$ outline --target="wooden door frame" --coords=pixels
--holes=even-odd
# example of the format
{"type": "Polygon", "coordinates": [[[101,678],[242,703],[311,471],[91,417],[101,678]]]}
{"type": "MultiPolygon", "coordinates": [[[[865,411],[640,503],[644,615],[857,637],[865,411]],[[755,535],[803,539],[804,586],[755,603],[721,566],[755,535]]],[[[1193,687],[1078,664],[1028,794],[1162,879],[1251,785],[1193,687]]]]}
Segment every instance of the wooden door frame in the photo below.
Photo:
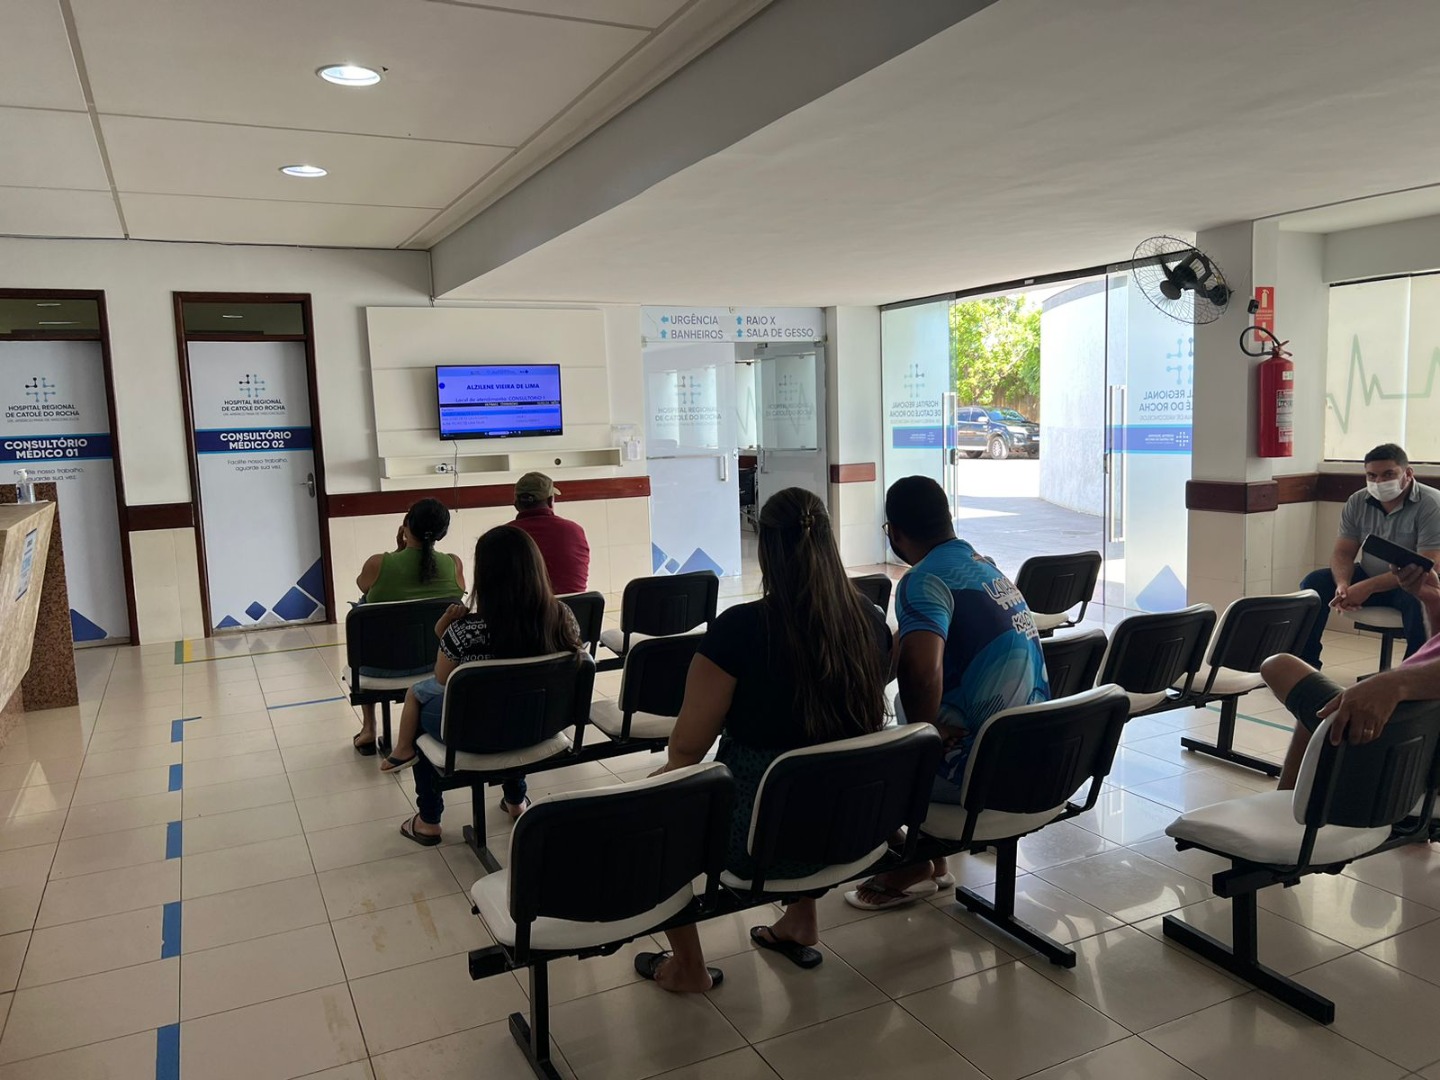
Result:
{"type": "Polygon", "coordinates": [[[23,341],[99,341],[101,349],[102,368],[107,407],[107,415],[112,443],[111,461],[115,489],[117,521],[130,644],[140,645],[133,569],[129,540],[128,506],[125,494],[119,430],[115,402],[114,380],[105,292],[100,290],[49,289],[0,289],[0,300],[47,300],[54,299],[93,300],[97,303],[98,327],[97,331],[26,331],[4,335],[2,340],[23,341]]]}
{"type": "Polygon", "coordinates": [[[179,292],[172,293],[186,442],[189,458],[190,484],[194,513],[201,602],[205,637],[213,636],[213,619],[210,607],[208,564],[204,538],[203,509],[194,423],[188,347],[189,341],[303,341],[306,362],[313,455],[316,483],[316,503],[324,589],[325,623],[334,624],[336,620],[327,496],[316,368],[311,294],[305,293],[179,292]],[[184,324],[185,303],[261,304],[294,303],[302,307],[303,335],[187,333],[184,324]]]}

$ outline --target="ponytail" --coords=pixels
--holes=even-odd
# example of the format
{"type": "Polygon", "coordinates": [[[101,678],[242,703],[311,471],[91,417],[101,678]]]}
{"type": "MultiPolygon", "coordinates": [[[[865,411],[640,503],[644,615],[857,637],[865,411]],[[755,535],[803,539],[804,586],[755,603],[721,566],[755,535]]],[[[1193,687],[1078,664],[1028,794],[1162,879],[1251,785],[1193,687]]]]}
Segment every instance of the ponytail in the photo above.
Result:
{"type": "Polygon", "coordinates": [[[424,499],[413,505],[405,517],[405,525],[420,544],[419,581],[423,584],[433,581],[439,575],[434,545],[446,535],[450,521],[450,511],[437,499],[424,499]]]}

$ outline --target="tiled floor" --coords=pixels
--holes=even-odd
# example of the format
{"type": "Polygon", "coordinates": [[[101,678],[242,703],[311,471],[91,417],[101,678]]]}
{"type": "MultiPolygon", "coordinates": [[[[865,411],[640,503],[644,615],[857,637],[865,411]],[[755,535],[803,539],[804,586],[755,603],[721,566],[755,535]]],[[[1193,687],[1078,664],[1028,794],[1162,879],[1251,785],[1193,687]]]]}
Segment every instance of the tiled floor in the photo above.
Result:
{"type": "MultiPolygon", "coordinates": [[[[82,706],[28,717],[0,751],[0,1080],[325,1077],[329,1080],[528,1076],[504,1020],[527,1001],[520,977],[469,980],[464,953],[489,942],[464,893],[482,871],[459,839],[459,798],[443,848],[417,849],[397,833],[412,804],[410,777],[386,778],[348,747],[356,718],[338,695],[336,630],[318,627],[191,643],[178,660],[174,645],[81,652],[82,706]]],[[[1267,961],[1337,999],[1340,1017],[1327,1030],[1271,1002],[1161,939],[1165,912],[1223,931],[1226,904],[1211,898],[1206,878],[1218,861],[1199,852],[1178,853],[1161,832],[1179,809],[1267,787],[1265,779],[1178,751],[1179,731],[1213,729],[1216,714],[1201,709],[1132,722],[1109,786],[1095,810],[1023,842],[1020,915],[1080,952],[1074,970],[1057,969],[971,917],[945,895],[905,911],[865,916],[832,894],[822,902],[824,965],[808,973],[746,944],[745,929],[771,913],[755,912],[702,926],[710,960],[726,969],[726,985],[705,996],[674,998],[634,977],[630,958],[647,940],[608,958],[559,964],[553,975],[553,1028],[563,1071],[584,1080],[760,1080],[923,1074],[970,1080],[1307,1076],[1316,1080],[1440,1075],[1440,850],[1414,848],[1362,862],[1345,873],[1262,894],[1261,935],[1267,961]]],[[[1282,751],[1287,725],[1277,702],[1261,693],[1247,698],[1238,742],[1263,756],[1282,751]]],[[[536,777],[538,792],[643,776],[655,759],[619,758],[536,777]]],[[[1374,644],[1350,635],[1333,639],[1327,659],[1341,676],[1371,669],[1374,644]]],[[[993,884],[993,861],[969,856],[954,863],[961,882],[983,891],[993,884]]],[[[749,580],[726,584],[730,602],[754,588],[749,580]]],[[[502,847],[506,830],[497,813],[487,826],[502,847]]]]}

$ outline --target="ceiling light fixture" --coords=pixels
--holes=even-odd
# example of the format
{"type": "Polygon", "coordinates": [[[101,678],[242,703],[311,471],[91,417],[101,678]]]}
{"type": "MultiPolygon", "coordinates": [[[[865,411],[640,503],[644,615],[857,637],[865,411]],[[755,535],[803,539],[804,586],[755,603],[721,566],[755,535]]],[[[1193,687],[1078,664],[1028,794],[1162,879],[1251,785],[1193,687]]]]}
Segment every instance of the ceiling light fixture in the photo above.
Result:
{"type": "Polygon", "coordinates": [[[316,71],[317,75],[327,82],[344,87],[364,87],[374,85],[381,81],[382,76],[380,72],[370,68],[353,64],[338,64],[321,67],[316,71]]]}
{"type": "Polygon", "coordinates": [[[327,175],[327,170],[318,166],[307,164],[297,164],[281,167],[280,171],[289,176],[301,178],[319,178],[327,175]]]}

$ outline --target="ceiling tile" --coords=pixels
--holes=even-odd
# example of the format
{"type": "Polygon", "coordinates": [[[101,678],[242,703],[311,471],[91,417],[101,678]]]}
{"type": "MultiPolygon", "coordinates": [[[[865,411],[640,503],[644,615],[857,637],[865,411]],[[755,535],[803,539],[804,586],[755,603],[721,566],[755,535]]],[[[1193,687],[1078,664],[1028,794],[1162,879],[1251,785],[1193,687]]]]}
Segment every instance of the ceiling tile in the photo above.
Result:
{"type": "Polygon", "coordinates": [[[281,130],[210,123],[101,116],[101,123],[117,187],[121,191],[311,202],[346,203],[432,208],[444,206],[510,153],[500,148],[393,138],[281,130]],[[317,179],[297,179],[280,174],[280,166],[309,163],[326,168],[331,175],[317,179]]]}
{"type": "MultiPolygon", "coordinates": [[[[560,16],[618,23],[634,26],[656,27],[685,5],[685,0],[497,0],[492,6],[560,16]]],[[[488,6],[483,0],[439,0],[480,7],[488,6]]]]}
{"type": "Polygon", "coordinates": [[[427,210],[360,206],[120,193],[131,238],[140,239],[351,247],[396,247],[431,215],[427,210]]]}
{"type": "Polygon", "coordinates": [[[89,114],[34,109],[0,108],[0,177],[0,185],[98,190],[110,190],[89,114]]]}
{"type": "Polygon", "coordinates": [[[97,108],[103,113],[184,118],[318,130],[380,134],[514,146],[525,140],[645,37],[647,31],[416,0],[153,0],[72,0],[97,108]],[[319,66],[348,61],[387,70],[385,80],[374,88],[348,89],[328,85],[313,74],[319,66]],[[165,48],[156,48],[156,32],[163,32],[165,48]]]}
{"type": "Polygon", "coordinates": [[[112,195],[108,192],[47,190],[35,188],[0,187],[0,235],[106,238],[120,238],[122,234],[112,195]]]}
{"type": "Polygon", "coordinates": [[[3,25],[4,61],[0,66],[0,105],[85,110],[86,105],[74,63],[58,0],[4,0],[0,21],[3,25]]]}

